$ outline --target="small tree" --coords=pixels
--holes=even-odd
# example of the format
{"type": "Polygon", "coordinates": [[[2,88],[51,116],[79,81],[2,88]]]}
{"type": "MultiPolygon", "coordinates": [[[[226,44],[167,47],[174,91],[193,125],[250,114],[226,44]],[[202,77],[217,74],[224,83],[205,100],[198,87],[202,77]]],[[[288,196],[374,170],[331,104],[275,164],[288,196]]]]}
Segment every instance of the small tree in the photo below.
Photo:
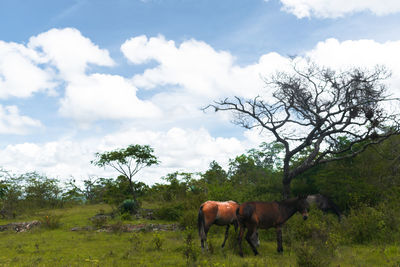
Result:
{"type": "Polygon", "coordinates": [[[271,133],[274,137],[276,142],[284,146],[283,169],[283,195],[286,199],[290,194],[290,186],[293,178],[318,164],[354,157],[372,145],[380,143],[389,137],[400,133],[399,115],[387,108],[391,100],[382,81],[388,78],[389,74],[384,68],[378,67],[371,71],[355,68],[340,73],[327,68],[323,68],[309,62],[305,68],[298,68],[294,63],[292,72],[280,72],[266,80],[266,88],[273,92],[272,98],[268,99],[258,96],[253,99],[245,99],[238,97],[217,101],[204,109],[213,108],[217,111],[231,111],[236,115],[234,123],[248,129],[258,127],[271,133]]]}
{"type": "Polygon", "coordinates": [[[96,159],[91,161],[91,163],[97,166],[102,167],[109,166],[124,176],[129,182],[129,184],[133,199],[136,199],[133,177],[142,169],[149,166],[158,164],[159,162],[156,156],[153,154],[154,150],[150,146],[146,145],[140,145],[130,145],[126,148],[100,153],[95,153],[96,159]]]}

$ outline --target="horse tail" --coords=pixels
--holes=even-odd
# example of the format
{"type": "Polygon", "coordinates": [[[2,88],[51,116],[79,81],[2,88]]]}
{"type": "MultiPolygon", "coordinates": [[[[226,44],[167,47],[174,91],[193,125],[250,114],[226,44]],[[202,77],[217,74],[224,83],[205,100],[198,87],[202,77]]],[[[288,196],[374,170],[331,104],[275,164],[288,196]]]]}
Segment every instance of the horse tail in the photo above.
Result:
{"type": "Polygon", "coordinates": [[[236,218],[239,224],[240,222],[241,224],[241,217],[239,213],[240,207],[239,205],[236,210],[236,218]]]}
{"type": "Polygon", "coordinates": [[[198,217],[198,227],[199,235],[202,240],[206,238],[205,229],[205,220],[203,210],[203,206],[201,206],[199,210],[198,217]]]}
{"type": "Polygon", "coordinates": [[[252,205],[246,204],[248,205],[244,205],[244,206],[242,209],[242,214],[240,214],[240,205],[236,210],[236,216],[239,223],[240,224],[244,224],[245,221],[251,219],[251,218],[253,215],[254,208],[252,205]]]}

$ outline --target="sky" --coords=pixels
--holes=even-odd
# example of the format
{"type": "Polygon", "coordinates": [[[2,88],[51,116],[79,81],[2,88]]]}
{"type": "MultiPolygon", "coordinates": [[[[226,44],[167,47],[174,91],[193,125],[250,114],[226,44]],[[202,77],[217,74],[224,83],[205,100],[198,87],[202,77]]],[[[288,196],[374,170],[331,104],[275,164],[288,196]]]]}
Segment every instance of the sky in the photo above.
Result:
{"type": "Polygon", "coordinates": [[[321,65],[337,68],[360,67],[371,68],[376,65],[384,65],[393,73],[387,82],[390,93],[400,97],[400,0],[390,0],[192,0],[0,0],[0,167],[13,173],[36,172],[65,181],[72,178],[81,181],[93,177],[116,177],[118,173],[108,168],[99,168],[90,164],[96,152],[110,151],[133,144],[150,145],[161,163],[143,170],[135,178],[150,185],[162,181],[162,177],[175,171],[190,172],[205,172],[213,159],[227,169],[229,160],[271,139],[258,129],[246,130],[232,123],[232,114],[201,110],[214,101],[234,96],[249,98],[266,93],[263,78],[288,67],[291,57],[309,58],[321,65]]]}

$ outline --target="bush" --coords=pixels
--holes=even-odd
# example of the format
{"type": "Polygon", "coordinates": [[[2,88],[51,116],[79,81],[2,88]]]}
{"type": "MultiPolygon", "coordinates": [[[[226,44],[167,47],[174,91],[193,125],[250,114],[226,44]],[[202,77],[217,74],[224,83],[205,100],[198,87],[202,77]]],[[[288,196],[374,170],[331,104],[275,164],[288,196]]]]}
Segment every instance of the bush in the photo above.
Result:
{"type": "Polygon", "coordinates": [[[132,220],[132,215],[130,213],[124,212],[126,213],[122,213],[120,216],[120,219],[125,221],[132,220]]]}
{"type": "Polygon", "coordinates": [[[197,227],[197,222],[198,210],[186,210],[181,217],[180,216],[179,223],[180,227],[184,228],[185,229],[196,229],[197,227]]]}
{"type": "Polygon", "coordinates": [[[180,249],[182,249],[183,256],[186,260],[187,267],[189,264],[190,266],[190,263],[196,262],[198,258],[199,254],[198,248],[193,243],[196,236],[194,232],[190,230],[189,230],[185,232],[184,246],[180,249]]]}
{"type": "Polygon", "coordinates": [[[371,241],[380,239],[384,238],[386,230],[386,224],[384,220],[384,216],[383,212],[375,208],[366,206],[360,206],[359,208],[351,210],[350,215],[345,219],[343,223],[346,236],[352,241],[358,243],[366,243],[371,241]]]}
{"type": "Polygon", "coordinates": [[[154,214],[156,219],[172,221],[176,221],[180,219],[180,218],[183,214],[184,208],[182,204],[177,204],[173,205],[170,205],[164,206],[160,208],[155,210],[154,214]]]}
{"type": "Polygon", "coordinates": [[[120,213],[122,214],[126,213],[135,214],[137,213],[140,207],[140,203],[136,200],[131,199],[127,199],[123,201],[123,202],[119,207],[120,213]]]}
{"type": "Polygon", "coordinates": [[[340,226],[336,219],[333,215],[329,214],[323,214],[323,212],[318,209],[312,209],[309,213],[308,220],[304,221],[302,217],[296,214],[286,223],[284,231],[284,241],[286,242],[303,241],[301,242],[312,240],[320,240],[324,242],[329,242],[329,240],[332,236],[331,233],[339,231],[340,226]]]}
{"type": "Polygon", "coordinates": [[[155,250],[159,250],[158,251],[162,249],[162,246],[164,242],[164,238],[158,233],[154,233],[153,236],[152,242],[154,245],[155,250]]]}
{"type": "Polygon", "coordinates": [[[313,244],[308,242],[304,242],[299,245],[295,246],[296,259],[298,266],[303,267],[314,267],[327,266],[331,262],[333,255],[333,251],[321,242],[317,242],[313,244]]]}
{"type": "Polygon", "coordinates": [[[61,217],[62,216],[56,215],[47,215],[43,217],[39,220],[41,222],[41,226],[50,229],[55,229],[60,227],[61,225],[60,221],[61,217]]]}
{"type": "Polygon", "coordinates": [[[94,227],[98,229],[99,229],[105,226],[107,222],[109,217],[105,215],[97,215],[89,219],[94,227]]]}

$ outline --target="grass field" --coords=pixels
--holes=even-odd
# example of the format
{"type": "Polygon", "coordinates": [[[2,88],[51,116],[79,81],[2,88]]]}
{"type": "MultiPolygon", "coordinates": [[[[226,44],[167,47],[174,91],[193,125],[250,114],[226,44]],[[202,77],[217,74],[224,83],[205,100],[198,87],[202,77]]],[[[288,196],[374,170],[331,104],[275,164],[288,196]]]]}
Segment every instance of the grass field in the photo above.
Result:
{"type": "MultiPolygon", "coordinates": [[[[105,205],[90,205],[50,211],[42,211],[31,215],[16,219],[16,221],[26,221],[43,218],[47,216],[60,217],[61,226],[53,230],[39,227],[27,232],[17,233],[10,231],[0,232],[0,266],[189,266],[297,266],[296,253],[289,246],[285,246],[285,252],[280,256],[276,251],[276,242],[261,239],[260,253],[258,257],[253,256],[247,244],[245,244],[245,257],[240,259],[235,248],[235,240],[232,234],[225,249],[220,248],[223,238],[223,228],[214,226],[209,233],[209,251],[203,253],[199,247],[199,239],[195,231],[168,231],[127,233],[118,231],[110,232],[86,231],[71,231],[72,227],[91,225],[89,219],[101,210],[110,211],[109,207],[105,205]]],[[[377,245],[338,246],[330,266],[400,266],[400,244],[381,244],[377,245]]],[[[136,221],[123,221],[132,224],[145,222],[144,220],[136,221]]],[[[118,220],[116,219],[107,223],[118,225],[118,220]]],[[[147,223],[171,223],[173,222],[153,221],[147,223]]],[[[0,224],[6,224],[12,221],[0,220],[0,224]]]]}

